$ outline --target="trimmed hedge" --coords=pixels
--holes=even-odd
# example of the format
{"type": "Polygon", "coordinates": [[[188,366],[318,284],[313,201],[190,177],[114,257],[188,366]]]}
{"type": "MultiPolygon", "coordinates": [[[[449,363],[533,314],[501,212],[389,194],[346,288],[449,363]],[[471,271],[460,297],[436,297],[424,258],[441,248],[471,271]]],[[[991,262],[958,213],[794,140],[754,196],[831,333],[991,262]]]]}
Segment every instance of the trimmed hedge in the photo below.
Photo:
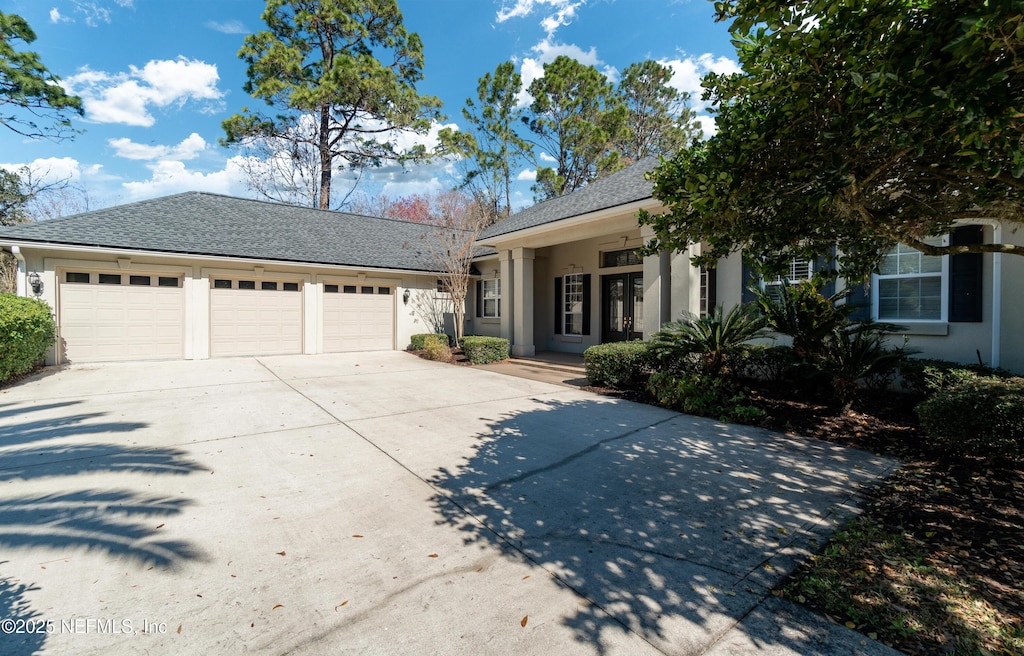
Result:
{"type": "Polygon", "coordinates": [[[899,373],[903,387],[919,394],[929,395],[941,390],[977,380],[982,377],[1006,377],[1007,372],[982,365],[973,364],[969,365],[939,359],[909,358],[899,365],[899,373]]]}
{"type": "Polygon", "coordinates": [[[509,359],[509,341],[505,338],[482,336],[465,336],[462,340],[462,349],[468,361],[472,364],[482,364],[509,359]]]}
{"type": "Polygon", "coordinates": [[[721,421],[756,425],[761,422],[765,415],[762,410],[752,405],[746,392],[724,376],[693,374],[678,375],[671,372],[656,372],[649,377],[648,390],[660,406],[690,414],[714,418],[721,421]]]}
{"type": "Polygon", "coordinates": [[[937,447],[951,455],[967,455],[984,458],[1024,458],[1024,377],[976,377],[941,389],[916,407],[923,431],[934,440],[937,447]]]}
{"type": "Polygon", "coordinates": [[[589,347],[584,352],[584,361],[587,378],[592,385],[617,389],[644,389],[654,361],[654,356],[648,342],[637,341],[600,344],[589,347]]]}
{"type": "Polygon", "coordinates": [[[444,340],[445,344],[449,344],[450,342],[449,337],[443,333],[426,333],[422,334],[414,334],[410,336],[411,350],[423,350],[425,347],[425,339],[430,336],[435,336],[444,340]]]}
{"type": "Polygon", "coordinates": [[[44,358],[47,351],[53,344],[55,336],[55,325],[48,305],[39,300],[20,297],[10,294],[0,294],[0,383],[14,376],[29,372],[44,358]]]}

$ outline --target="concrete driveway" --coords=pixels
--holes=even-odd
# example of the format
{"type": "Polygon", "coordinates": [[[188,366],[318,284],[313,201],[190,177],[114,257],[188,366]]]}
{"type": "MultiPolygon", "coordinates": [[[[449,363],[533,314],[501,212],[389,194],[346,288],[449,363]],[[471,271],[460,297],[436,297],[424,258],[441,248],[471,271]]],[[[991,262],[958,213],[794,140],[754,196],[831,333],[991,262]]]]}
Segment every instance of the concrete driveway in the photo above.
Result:
{"type": "Polygon", "coordinates": [[[0,619],[0,654],[437,654],[884,654],[885,647],[773,597],[768,591],[852,512],[859,491],[896,464],[868,453],[705,420],[562,387],[390,353],[81,366],[44,374],[0,391],[0,619]]]}

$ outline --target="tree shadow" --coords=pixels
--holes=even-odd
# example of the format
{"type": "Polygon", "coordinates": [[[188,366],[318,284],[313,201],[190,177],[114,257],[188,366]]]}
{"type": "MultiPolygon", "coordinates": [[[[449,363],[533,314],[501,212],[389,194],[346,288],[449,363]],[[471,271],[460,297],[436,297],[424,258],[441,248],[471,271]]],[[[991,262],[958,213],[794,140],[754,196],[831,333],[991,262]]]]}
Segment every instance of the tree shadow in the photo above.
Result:
{"type": "MultiPolygon", "coordinates": [[[[189,498],[159,496],[114,486],[114,481],[120,474],[167,475],[181,476],[206,469],[181,448],[134,446],[121,443],[79,442],[85,436],[131,433],[149,426],[145,422],[105,421],[106,412],[76,413],[71,410],[79,401],[0,405],[0,482],[9,482],[0,495],[0,547],[7,553],[48,550],[62,555],[96,553],[126,565],[176,570],[186,561],[206,559],[201,549],[187,540],[178,539],[161,530],[167,519],[180,514],[193,503],[189,498]],[[74,489],[74,477],[101,474],[112,487],[74,489]],[[18,487],[21,482],[32,484],[33,494],[26,494],[18,487]]],[[[30,592],[40,589],[37,584],[0,576],[0,612],[4,617],[23,620],[42,619],[29,605],[30,592]]],[[[45,648],[46,633],[23,634],[4,636],[3,654],[33,654],[45,648]]]]}
{"type": "MultiPolygon", "coordinates": [[[[744,618],[797,563],[818,548],[840,520],[849,514],[857,489],[891,467],[891,461],[823,442],[793,439],[756,428],[724,425],[707,419],[664,413],[655,424],[636,428],[615,421],[606,401],[536,401],[540,406],[528,412],[511,413],[491,422],[466,463],[454,471],[443,469],[430,481],[440,492],[433,500],[443,522],[464,532],[466,543],[510,543],[522,559],[542,566],[590,602],[562,621],[582,640],[602,653],[612,633],[631,631],[669,653],[686,652],[712,642],[744,618]]],[[[798,653],[816,654],[819,647],[795,641],[798,653]]]]}

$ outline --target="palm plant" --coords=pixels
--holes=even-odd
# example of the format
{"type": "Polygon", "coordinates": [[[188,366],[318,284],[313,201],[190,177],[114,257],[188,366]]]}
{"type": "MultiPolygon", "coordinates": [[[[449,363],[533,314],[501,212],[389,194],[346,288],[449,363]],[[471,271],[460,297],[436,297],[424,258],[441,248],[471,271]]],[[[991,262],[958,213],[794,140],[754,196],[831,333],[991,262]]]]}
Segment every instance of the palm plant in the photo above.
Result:
{"type": "Polygon", "coordinates": [[[689,363],[696,365],[701,373],[717,376],[727,372],[728,359],[741,351],[746,343],[768,335],[764,319],[755,307],[749,304],[742,304],[732,308],[729,312],[725,312],[722,306],[716,306],[712,312],[705,316],[696,316],[685,312],[681,321],[667,324],[651,338],[651,353],[668,370],[683,368],[689,363]]]}
{"type": "Polygon", "coordinates": [[[763,315],[767,326],[775,332],[790,336],[795,354],[802,360],[810,360],[822,353],[826,342],[835,332],[848,323],[848,317],[854,308],[837,303],[847,295],[845,291],[827,297],[821,293],[821,281],[804,280],[794,283],[787,283],[775,288],[779,291],[769,292],[755,287],[751,289],[757,297],[756,303],[763,315]]]}
{"type": "Polygon", "coordinates": [[[833,392],[836,398],[842,405],[844,411],[850,408],[860,381],[871,376],[884,376],[893,372],[906,357],[916,351],[906,348],[906,340],[902,347],[890,348],[885,343],[885,334],[901,331],[901,326],[870,321],[850,323],[836,328],[824,342],[822,350],[815,358],[813,363],[818,369],[831,377],[833,392]]]}

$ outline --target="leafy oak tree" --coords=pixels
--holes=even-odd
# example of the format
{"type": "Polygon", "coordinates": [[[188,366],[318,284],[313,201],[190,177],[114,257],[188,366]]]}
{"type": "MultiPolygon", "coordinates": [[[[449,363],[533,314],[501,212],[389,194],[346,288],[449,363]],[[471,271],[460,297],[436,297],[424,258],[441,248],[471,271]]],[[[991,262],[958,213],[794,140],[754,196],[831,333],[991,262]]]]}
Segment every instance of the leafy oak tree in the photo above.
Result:
{"type": "Polygon", "coordinates": [[[689,104],[690,95],[671,86],[672,69],[652,60],[627,65],[618,84],[618,91],[627,107],[626,130],[616,148],[626,163],[631,163],[651,155],[662,155],[671,156],[702,136],[702,131],[689,104]]]}
{"type": "Polygon", "coordinates": [[[690,242],[708,245],[698,263],[708,264],[736,249],[776,267],[792,257],[810,257],[841,249],[840,267],[845,276],[860,280],[877,266],[880,254],[900,241],[930,255],[982,252],[1024,253],[1023,247],[1007,243],[937,246],[922,241],[926,236],[943,234],[960,218],[995,217],[1020,227],[1024,181],[1024,24],[1020,2],[959,0],[822,0],[771,2],[734,0],[715,3],[718,20],[729,20],[743,73],[728,76],[710,75],[704,79],[705,95],[717,113],[717,134],[703,144],[663,163],[653,176],[655,194],[670,212],[642,218],[658,235],[649,245],[679,248],[690,242]]]}
{"type": "Polygon", "coordinates": [[[47,138],[57,140],[74,137],[68,114],[83,115],[81,98],[67,94],[59,84],[59,80],[41,62],[37,53],[17,50],[16,45],[20,43],[29,44],[36,40],[36,35],[25,20],[19,15],[0,13],[0,124],[20,135],[31,138],[47,138]]]}
{"type": "Polygon", "coordinates": [[[281,144],[305,160],[311,149],[318,163],[318,181],[313,185],[317,198],[308,198],[309,205],[330,208],[332,174],[336,166],[357,169],[426,158],[423,146],[402,150],[394,139],[400,132],[426,133],[433,118],[439,118],[440,100],[418,94],[414,86],[422,77],[423,57],[420,36],[406,31],[396,0],[268,0],[262,17],[269,29],[247,36],[239,55],[248,65],[245,90],[278,113],[268,115],[246,109],[224,121],[225,145],[281,144]]]}
{"type": "Polygon", "coordinates": [[[522,119],[533,135],[532,143],[541,151],[532,155],[537,169],[537,181],[533,188],[537,198],[542,200],[569,193],[606,174],[622,168],[623,161],[614,144],[626,133],[626,108],[614,87],[597,69],[566,56],[559,56],[553,61],[544,65],[544,74],[529,85],[528,91],[533,99],[527,115],[522,119]],[[555,158],[554,167],[546,166],[540,156],[540,152],[555,158]]]}

